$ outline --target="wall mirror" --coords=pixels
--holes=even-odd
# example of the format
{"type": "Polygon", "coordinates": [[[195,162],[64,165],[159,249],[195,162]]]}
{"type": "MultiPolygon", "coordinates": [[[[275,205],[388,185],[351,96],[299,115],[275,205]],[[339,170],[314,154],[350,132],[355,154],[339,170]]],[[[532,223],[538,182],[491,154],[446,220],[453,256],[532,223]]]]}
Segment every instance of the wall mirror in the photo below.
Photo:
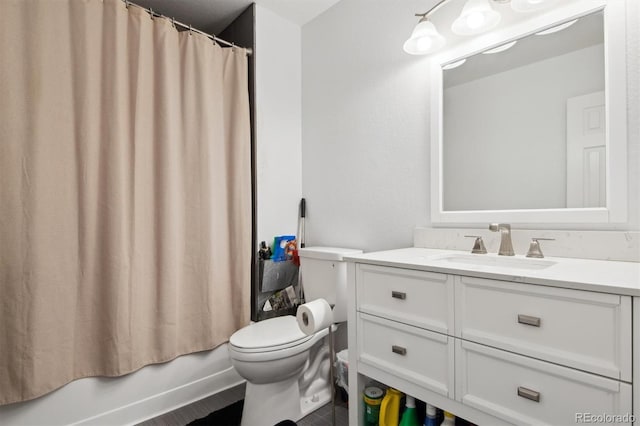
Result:
{"type": "Polygon", "coordinates": [[[432,61],[432,80],[434,91],[432,110],[432,219],[434,223],[482,223],[500,221],[515,223],[601,223],[626,221],[626,74],[624,20],[624,2],[577,2],[563,8],[559,7],[511,27],[496,31],[444,52],[432,61]]]}

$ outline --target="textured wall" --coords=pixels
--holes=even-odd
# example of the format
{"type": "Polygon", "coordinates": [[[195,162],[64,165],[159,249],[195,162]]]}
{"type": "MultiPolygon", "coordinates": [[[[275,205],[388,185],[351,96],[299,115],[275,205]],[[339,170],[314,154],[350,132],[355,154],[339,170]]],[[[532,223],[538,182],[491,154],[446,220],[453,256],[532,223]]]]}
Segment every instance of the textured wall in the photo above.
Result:
{"type": "Polygon", "coordinates": [[[258,241],[265,240],[269,243],[275,235],[296,234],[299,201],[301,197],[301,54],[301,30],[299,26],[277,15],[264,7],[256,6],[256,89],[257,123],[256,133],[257,149],[257,233],[258,241]]]}
{"type": "Polygon", "coordinates": [[[308,203],[307,230],[308,244],[347,246],[369,250],[411,246],[413,226],[429,224],[428,204],[429,194],[428,104],[427,60],[408,56],[400,49],[416,21],[412,15],[428,6],[424,1],[408,0],[343,0],[303,28],[303,158],[302,163],[303,193],[308,203]]]}

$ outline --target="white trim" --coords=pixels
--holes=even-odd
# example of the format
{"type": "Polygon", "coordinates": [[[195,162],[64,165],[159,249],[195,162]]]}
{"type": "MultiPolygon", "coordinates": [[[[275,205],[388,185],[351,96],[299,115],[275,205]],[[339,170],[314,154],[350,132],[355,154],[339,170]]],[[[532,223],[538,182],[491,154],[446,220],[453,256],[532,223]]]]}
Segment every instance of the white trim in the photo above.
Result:
{"type": "Polygon", "coordinates": [[[626,1],[611,1],[604,10],[605,27],[605,93],[607,145],[607,166],[606,170],[607,188],[606,193],[609,212],[609,222],[623,223],[627,221],[627,91],[626,32],[626,1]],[[609,166],[615,163],[615,167],[609,166]]]}
{"type": "MultiPolygon", "coordinates": [[[[147,420],[157,417],[210,396],[229,391],[231,392],[246,382],[238,376],[235,368],[231,367],[225,370],[194,381],[190,383],[162,392],[152,396],[89,418],[84,419],[71,425],[121,424],[126,425],[135,425],[147,420]]],[[[225,406],[221,405],[218,409],[225,406]]]]}
{"type": "Polygon", "coordinates": [[[595,0],[574,3],[535,17],[519,25],[506,28],[473,39],[468,42],[433,57],[430,64],[431,92],[431,222],[436,226],[454,223],[477,224],[491,222],[564,224],[569,223],[627,223],[627,104],[626,81],[626,0],[613,1],[595,0]],[[561,22],[569,21],[594,12],[604,9],[606,118],[607,125],[607,208],[518,210],[443,211],[442,149],[443,119],[442,66],[551,27],[561,22]]]}
{"type": "Polygon", "coordinates": [[[633,357],[633,376],[632,380],[633,386],[633,411],[636,416],[636,420],[633,424],[636,426],[640,425],[640,345],[640,340],[638,336],[640,328],[640,298],[634,296],[633,301],[633,323],[632,330],[636,331],[632,335],[633,357]]]}

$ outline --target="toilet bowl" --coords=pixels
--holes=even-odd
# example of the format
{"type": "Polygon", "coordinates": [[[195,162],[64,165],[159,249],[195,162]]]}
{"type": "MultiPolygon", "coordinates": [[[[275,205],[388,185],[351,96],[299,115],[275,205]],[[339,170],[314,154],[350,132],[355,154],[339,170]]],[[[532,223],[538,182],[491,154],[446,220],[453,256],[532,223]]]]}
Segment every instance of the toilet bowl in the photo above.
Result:
{"type": "MultiPolygon", "coordinates": [[[[322,344],[322,340],[328,333],[327,329],[310,336],[303,335],[294,316],[283,316],[259,322],[248,326],[233,334],[229,343],[229,353],[232,363],[238,374],[247,380],[242,420],[241,426],[261,426],[275,424],[283,420],[297,421],[309,412],[308,405],[301,398],[301,381],[303,370],[310,365],[310,352],[313,347],[322,344]]],[[[316,395],[318,406],[328,401],[327,396],[316,395]]],[[[324,394],[330,392],[327,381],[327,390],[324,394]]]]}
{"type": "MultiPolygon", "coordinates": [[[[229,341],[229,354],[232,364],[240,375],[247,380],[241,426],[271,426],[283,420],[296,421],[328,402],[331,398],[332,386],[329,379],[330,356],[327,342],[328,328],[308,336],[301,331],[294,316],[284,316],[265,320],[247,326],[233,334],[229,341]]],[[[347,255],[361,253],[361,250],[327,247],[310,247],[299,250],[301,277],[307,302],[323,298],[333,307],[333,317],[336,322],[346,322],[346,264],[342,258],[347,255]]]]}

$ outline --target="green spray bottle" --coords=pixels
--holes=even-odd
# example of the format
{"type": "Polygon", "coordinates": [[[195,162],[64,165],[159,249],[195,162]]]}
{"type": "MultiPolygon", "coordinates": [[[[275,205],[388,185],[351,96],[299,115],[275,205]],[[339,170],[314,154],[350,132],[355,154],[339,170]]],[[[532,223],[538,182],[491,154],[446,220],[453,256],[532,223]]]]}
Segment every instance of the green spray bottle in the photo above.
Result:
{"type": "Polygon", "coordinates": [[[399,426],[421,426],[418,419],[418,415],[416,409],[415,398],[406,394],[406,400],[405,407],[406,407],[401,419],[399,426]]]}

